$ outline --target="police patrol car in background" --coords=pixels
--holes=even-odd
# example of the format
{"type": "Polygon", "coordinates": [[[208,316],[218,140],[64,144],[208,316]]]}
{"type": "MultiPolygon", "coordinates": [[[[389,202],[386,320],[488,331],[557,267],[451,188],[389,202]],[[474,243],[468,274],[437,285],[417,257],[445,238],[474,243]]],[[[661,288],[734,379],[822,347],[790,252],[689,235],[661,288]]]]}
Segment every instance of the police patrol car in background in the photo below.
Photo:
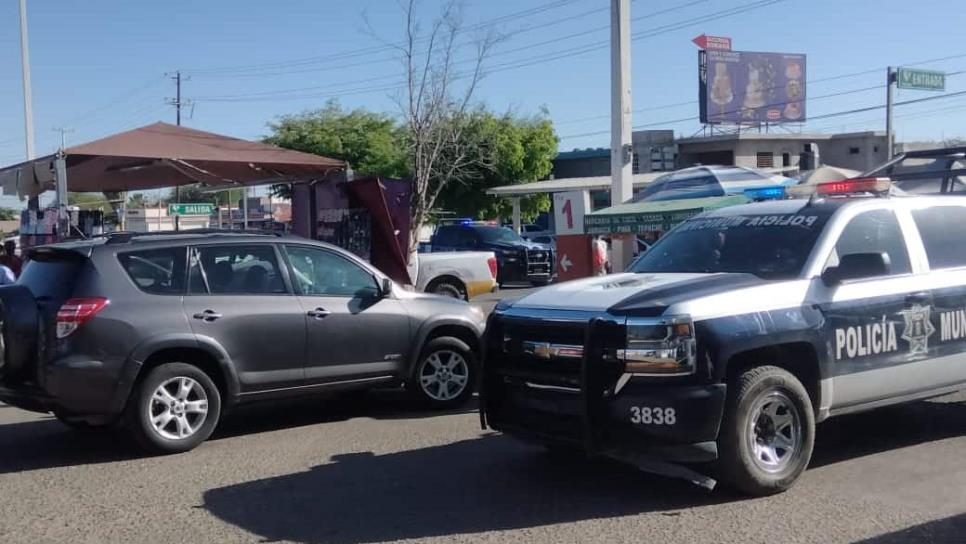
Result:
{"type": "Polygon", "coordinates": [[[761,496],[789,489],[807,467],[812,453],[816,423],[836,415],[945,394],[966,388],[966,233],[966,200],[955,197],[904,197],[891,194],[888,180],[864,179],[818,185],[812,198],[754,203],[711,211],[680,224],[633,264],[632,272],[563,283],[496,307],[488,326],[483,376],[481,418],[484,425],[526,439],[580,447],[589,453],[628,461],[643,469],[684,477],[710,488],[716,484],[696,466],[715,460],[717,477],[744,492],[761,496]]]}

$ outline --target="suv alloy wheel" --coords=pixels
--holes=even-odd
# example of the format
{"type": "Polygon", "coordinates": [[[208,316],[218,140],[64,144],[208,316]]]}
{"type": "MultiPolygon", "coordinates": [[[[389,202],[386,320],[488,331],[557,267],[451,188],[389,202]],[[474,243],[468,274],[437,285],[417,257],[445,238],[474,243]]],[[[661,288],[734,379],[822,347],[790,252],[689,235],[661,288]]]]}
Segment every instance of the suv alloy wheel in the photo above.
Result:
{"type": "Polygon", "coordinates": [[[126,409],[127,424],[138,443],[147,450],[157,453],[176,453],[191,450],[209,437],[217,424],[221,409],[221,395],[209,376],[197,367],[182,363],[167,363],[152,369],[138,386],[126,409]]]}
{"type": "Polygon", "coordinates": [[[411,394],[421,402],[433,408],[445,409],[457,406],[463,403],[472,395],[477,373],[476,360],[469,346],[461,340],[453,337],[440,337],[432,340],[426,344],[416,364],[408,387],[411,394]]]}

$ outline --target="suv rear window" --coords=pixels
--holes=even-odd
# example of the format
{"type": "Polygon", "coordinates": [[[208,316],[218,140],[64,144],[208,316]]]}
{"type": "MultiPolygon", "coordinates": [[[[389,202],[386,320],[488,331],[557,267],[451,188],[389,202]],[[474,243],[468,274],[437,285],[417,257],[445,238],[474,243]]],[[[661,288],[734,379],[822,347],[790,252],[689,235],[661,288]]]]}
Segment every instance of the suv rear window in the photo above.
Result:
{"type": "Polygon", "coordinates": [[[173,247],[169,248],[123,253],[118,255],[119,261],[133,282],[143,291],[150,294],[169,295],[179,295],[184,293],[184,287],[186,252],[186,247],[173,247]]]}
{"type": "Polygon", "coordinates": [[[43,255],[34,254],[25,266],[17,283],[26,287],[37,300],[66,300],[70,297],[80,273],[82,267],[88,262],[86,258],[79,256],[48,254],[43,255]]]}

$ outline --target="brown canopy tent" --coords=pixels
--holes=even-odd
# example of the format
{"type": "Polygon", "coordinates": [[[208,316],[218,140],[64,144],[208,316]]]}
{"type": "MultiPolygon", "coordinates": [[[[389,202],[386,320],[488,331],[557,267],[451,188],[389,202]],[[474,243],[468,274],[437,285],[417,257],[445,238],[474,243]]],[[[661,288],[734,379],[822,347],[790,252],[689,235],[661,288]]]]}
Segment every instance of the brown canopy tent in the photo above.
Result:
{"type": "MultiPolygon", "coordinates": [[[[134,191],[201,183],[212,186],[255,185],[274,183],[295,183],[322,179],[346,167],[344,161],[159,122],[64,150],[68,191],[79,192],[110,191],[134,191]]],[[[27,162],[0,169],[0,186],[7,195],[16,194],[24,198],[55,188],[54,164],[58,155],[50,155],[27,162]]]]}

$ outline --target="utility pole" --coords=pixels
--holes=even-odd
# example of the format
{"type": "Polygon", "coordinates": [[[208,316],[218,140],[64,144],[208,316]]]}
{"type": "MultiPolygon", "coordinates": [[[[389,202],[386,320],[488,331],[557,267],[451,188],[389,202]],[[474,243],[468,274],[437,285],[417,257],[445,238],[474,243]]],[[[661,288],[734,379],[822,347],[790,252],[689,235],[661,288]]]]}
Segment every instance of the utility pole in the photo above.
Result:
{"type": "Polygon", "coordinates": [[[886,109],[886,123],[887,155],[887,160],[892,160],[894,151],[893,103],[893,87],[896,80],[896,73],[890,65],[887,69],[887,86],[886,109]]]}
{"type": "MultiPolygon", "coordinates": [[[[631,81],[630,0],[611,0],[611,174],[612,178],[611,191],[611,205],[622,204],[630,200],[633,194],[631,92],[631,81]]],[[[626,237],[612,237],[612,267],[614,271],[623,271],[633,255],[634,239],[626,237]]]]}
{"type": "MultiPolygon", "coordinates": [[[[35,158],[31,81],[29,57],[29,46],[26,7],[26,0],[20,0],[19,5],[21,46],[22,76],[24,111],[26,159],[29,161],[35,158]]],[[[28,200],[28,209],[39,210],[39,197],[34,196],[28,200]]]]}
{"type": "Polygon", "coordinates": [[[169,104],[175,106],[176,116],[176,123],[179,127],[181,124],[181,111],[182,107],[181,90],[182,77],[179,69],[174,74],[169,76],[175,82],[176,88],[176,96],[173,100],[169,99],[169,104]]]}
{"type": "Polygon", "coordinates": [[[31,80],[28,45],[28,32],[26,8],[26,0],[20,0],[19,5],[21,45],[22,67],[22,78],[25,124],[25,139],[27,160],[33,160],[35,157],[34,142],[34,131],[32,109],[32,101],[31,80]]]}
{"type": "Polygon", "coordinates": [[[65,127],[53,127],[52,130],[56,132],[60,132],[61,138],[61,145],[60,147],[61,151],[65,150],[67,146],[67,140],[66,135],[74,132],[74,129],[70,129],[65,127]]]}
{"type": "MultiPolygon", "coordinates": [[[[182,79],[180,70],[176,70],[174,75],[170,77],[175,81],[176,89],[176,98],[168,103],[174,105],[176,113],[176,125],[181,127],[181,111],[183,103],[181,97],[181,87],[182,79]]],[[[174,220],[174,225],[175,231],[180,231],[180,215],[175,215],[174,220]]],[[[175,191],[176,203],[180,204],[180,185],[175,185],[175,191]]]]}

